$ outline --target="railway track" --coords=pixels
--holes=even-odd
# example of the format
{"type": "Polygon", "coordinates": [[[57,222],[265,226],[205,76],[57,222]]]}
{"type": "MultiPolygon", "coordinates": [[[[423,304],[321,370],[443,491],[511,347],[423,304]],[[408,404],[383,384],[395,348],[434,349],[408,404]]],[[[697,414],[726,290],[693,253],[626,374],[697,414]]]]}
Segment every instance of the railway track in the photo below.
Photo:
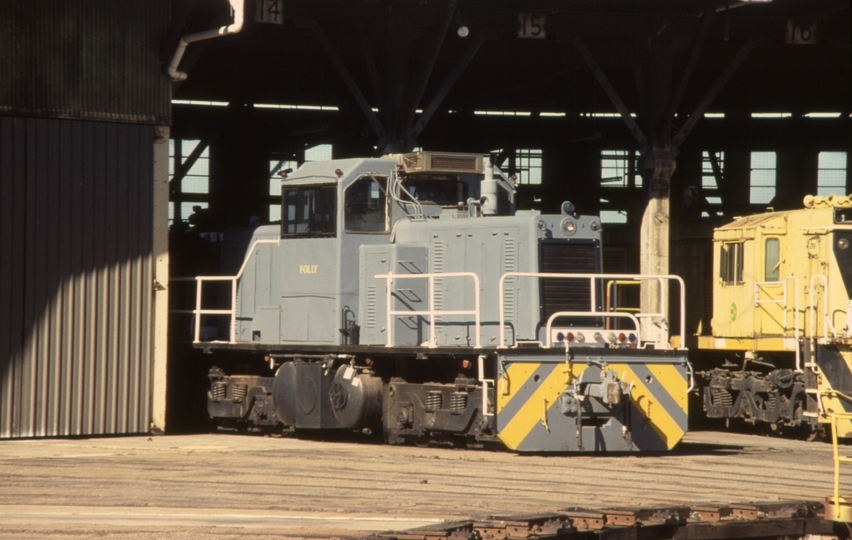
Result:
{"type": "Polygon", "coordinates": [[[808,501],[777,501],[768,503],[663,507],[659,508],[627,508],[603,510],[572,508],[560,512],[535,515],[497,516],[485,520],[448,522],[402,531],[389,531],[367,537],[371,540],[635,540],[643,539],[704,540],[753,538],[770,539],[849,539],[851,529],[844,523],[824,519],[824,504],[808,501]]]}

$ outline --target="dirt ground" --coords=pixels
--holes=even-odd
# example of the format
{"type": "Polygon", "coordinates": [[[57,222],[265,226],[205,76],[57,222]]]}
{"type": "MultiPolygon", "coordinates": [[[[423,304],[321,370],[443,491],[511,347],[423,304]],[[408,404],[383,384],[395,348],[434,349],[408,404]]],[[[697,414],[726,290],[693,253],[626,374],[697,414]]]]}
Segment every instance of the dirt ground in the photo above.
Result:
{"type": "MultiPolygon", "coordinates": [[[[375,443],[225,434],[77,439],[8,440],[0,442],[0,534],[5,538],[40,538],[63,539],[98,538],[142,539],[157,538],[349,538],[389,529],[400,530],[450,519],[555,511],[574,506],[601,508],[783,500],[787,499],[823,501],[833,489],[832,445],[730,433],[694,432],[673,453],[644,456],[550,456],[442,448],[394,447],[375,443]]],[[[845,488],[852,487],[851,467],[845,488]]]]}

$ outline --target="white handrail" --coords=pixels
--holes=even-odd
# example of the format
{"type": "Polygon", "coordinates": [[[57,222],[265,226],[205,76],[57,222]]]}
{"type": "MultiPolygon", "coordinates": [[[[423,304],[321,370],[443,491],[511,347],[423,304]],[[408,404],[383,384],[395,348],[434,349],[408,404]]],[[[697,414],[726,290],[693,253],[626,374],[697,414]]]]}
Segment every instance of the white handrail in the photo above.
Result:
{"type": "Polygon", "coordinates": [[[399,315],[428,315],[430,320],[430,348],[436,347],[435,319],[437,314],[444,315],[475,315],[475,348],[481,348],[480,337],[481,316],[480,311],[480,287],[479,276],[474,272],[449,272],[447,273],[398,274],[391,273],[373,275],[377,279],[382,278],[386,279],[387,319],[387,347],[393,347],[392,333],[393,325],[393,317],[399,315]],[[470,277],[474,279],[475,293],[475,310],[442,310],[436,311],[434,305],[434,281],[436,277],[442,278],[459,277],[470,277]],[[396,310],[391,310],[392,296],[392,287],[394,279],[417,279],[428,279],[429,287],[429,310],[424,311],[396,310]]]}
{"type": "Polygon", "coordinates": [[[196,281],[196,305],[192,312],[194,316],[193,343],[200,343],[201,315],[230,315],[230,326],[229,343],[236,343],[236,308],[237,286],[238,281],[242,276],[255,249],[260,244],[273,244],[280,245],[280,239],[258,239],[253,242],[237,274],[233,276],[204,276],[171,278],[170,281],[196,281]],[[201,309],[202,285],[204,281],[231,281],[231,309],[224,310],[220,309],[201,309]]]}
{"type": "MultiPolygon", "coordinates": [[[[545,347],[549,349],[552,345],[551,338],[551,330],[553,321],[559,317],[588,316],[589,312],[565,311],[553,313],[549,318],[546,325],[546,336],[545,347]]],[[[597,315],[603,318],[627,318],[634,322],[637,335],[637,346],[641,348],[641,332],[639,320],[633,314],[617,312],[598,312],[597,315]]],[[[608,331],[604,329],[603,331],[608,331]]]]}
{"type": "MultiPolygon", "coordinates": [[[[798,340],[800,332],[799,322],[800,304],[798,277],[794,276],[788,276],[782,281],[760,282],[755,282],[754,287],[754,304],[756,308],[763,304],[781,304],[783,313],[782,324],[782,334],[786,339],[788,328],[788,316],[787,318],[788,304],[787,300],[788,294],[788,281],[792,280],[794,284],[795,297],[794,314],[794,339],[798,340]],[[783,285],[783,297],[779,300],[761,300],[759,296],[760,286],[766,286],[768,285],[783,285]]],[[[795,344],[795,361],[796,371],[801,371],[801,365],[800,348],[798,343],[795,344]]]]}
{"type": "MultiPolygon", "coordinates": [[[[664,280],[677,281],[680,287],[680,331],[681,341],[680,348],[683,349],[683,343],[685,339],[685,287],[682,278],[676,275],[647,275],[625,274],[553,273],[529,272],[505,272],[499,280],[499,341],[498,348],[506,348],[505,339],[505,325],[504,286],[506,278],[511,277],[551,278],[568,279],[589,279],[592,295],[594,295],[594,285],[596,280],[603,279],[642,281],[657,280],[660,284],[661,313],[640,315],[638,316],[658,316],[663,317],[666,298],[664,280]]],[[[591,305],[592,310],[586,315],[601,316],[609,312],[597,311],[596,305],[591,305]]]]}

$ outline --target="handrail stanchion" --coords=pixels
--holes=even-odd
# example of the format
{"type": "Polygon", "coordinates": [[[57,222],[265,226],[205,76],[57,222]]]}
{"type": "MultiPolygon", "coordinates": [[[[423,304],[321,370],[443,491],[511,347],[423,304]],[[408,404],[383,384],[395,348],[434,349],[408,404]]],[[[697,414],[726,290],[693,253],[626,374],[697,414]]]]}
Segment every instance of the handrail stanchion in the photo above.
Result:
{"type": "Polygon", "coordinates": [[[393,323],[391,306],[392,304],[393,273],[391,272],[386,276],[386,301],[387,305],[386,309],[387,319],[387,347],[391,347],[393,343],[392,333],[393,323]]]}
{"type": "Polygon", "coordinates": [[[196,281],[196,306],[194,314],[195,315],[194,342],[200,341],[200,328],[201,326],[200,321],[201,317],[202,293],[202,280],[198,279],[196,281]]]}
{"type": "Polygon", "coordinates": [[[596,312],[596,294],[595,281],[595,277],[589,277],[590,285],[591,307],[591,312],[594,313],[596,312]]]}

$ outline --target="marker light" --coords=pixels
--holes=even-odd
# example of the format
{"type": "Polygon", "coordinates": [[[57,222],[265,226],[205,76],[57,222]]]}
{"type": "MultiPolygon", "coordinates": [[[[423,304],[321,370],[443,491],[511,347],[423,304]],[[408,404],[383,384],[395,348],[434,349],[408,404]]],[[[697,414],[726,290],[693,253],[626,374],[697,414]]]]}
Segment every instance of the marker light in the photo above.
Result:
{"type": "Polygon", "coordinates": [[[567,236],[573,235],[576,230],[576,225],[574,221],[568,218],[563,219],[560,226],[563,233],[567,236]]]}
{"type": "Polygon", "coordinates": [[[625,334],[624,333],[620,333],[618,336],[618,340],[623,343],[627,338],[625,334]]]}
{"type": "Polygon", "coordinates": [[[569,332],[565,335],[565,339],[570,342],[573,341],[574,341],[575,337],[573,333],[569,332]]]}
{"type": "Polygon", "coordinates": [[[338,178],[342,176],[343,174],[343,173],[340,169],[336,169],[335,172],[338,178]]]}
{"type": "Polygon", "coordinates": [[[617,341],[617,337],[614,333],[610,332],[607,337],[607,339],[610,343],[614,343],[617,341]]]}
{"type": "Polygon", "coordinates": [[[583,333],[579,331],[576,337],[576,341],[579,343],[583,343],[585,341],[585,337],[583,333]]]}
{"type": "Polygon", "coordinates": [[[557,341],[561,342],[565,340],[565,336],[562,332],[558,332],[556,337],[557,339],[557,341]]]}
{"type": "Polygon", "coordinates": [[[628,338],[631,343],[635,342],[636,340],[636,336],[632,333],[630,333],[628,338]]]}

